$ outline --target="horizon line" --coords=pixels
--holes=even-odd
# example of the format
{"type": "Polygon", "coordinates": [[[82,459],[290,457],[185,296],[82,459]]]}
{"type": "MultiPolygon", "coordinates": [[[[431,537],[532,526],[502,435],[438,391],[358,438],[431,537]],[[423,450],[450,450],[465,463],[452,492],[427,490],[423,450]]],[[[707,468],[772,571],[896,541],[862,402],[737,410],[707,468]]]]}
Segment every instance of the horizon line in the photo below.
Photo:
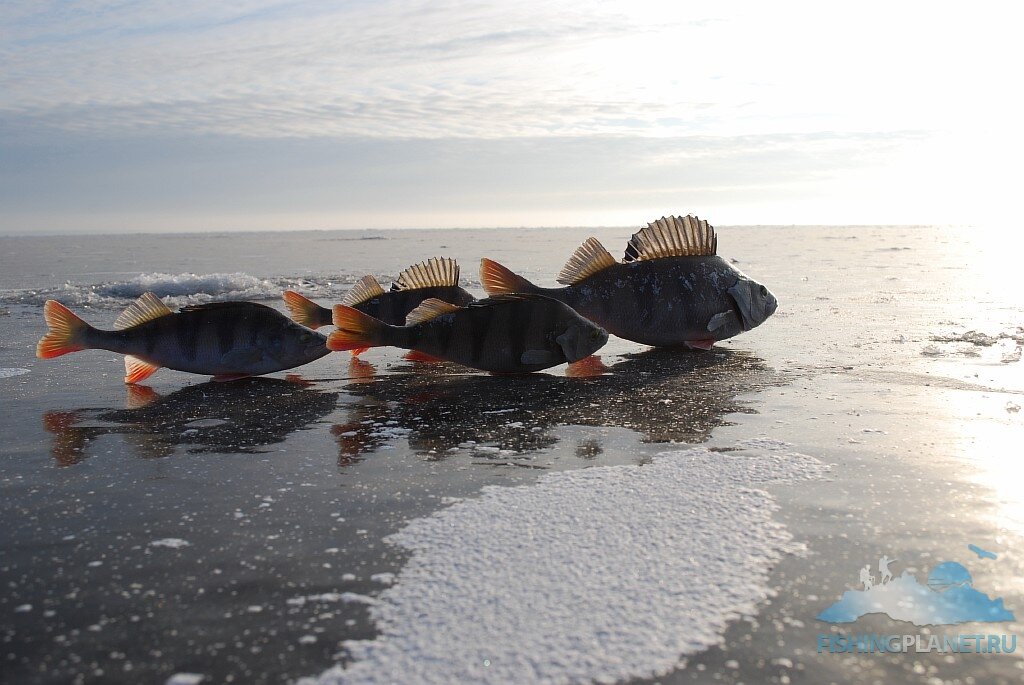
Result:
{"type": "MultiPolygon", "coordinates": [[[[143,230],[98,232],[66,230],[19,232],[7,232],[0,229],[0,238],[33,237],[113,237],[167,235],[197,235],[275,233],[353,232],[428,231],[484,231],[537,230],[637,230],[645,225],[579,225],[490,226],[397,226],[383,227],[313,228],[245,228],[158,230],[143,230]]],[[[947,223],[875,223],[871,224],[849,223],[790,223],[786,224],[764,223],[760,224],[722,224],[712,227],[716,230],[734,228],[877,228],[883,227],[906,228],[969,227],[975,224],[947,223]]]]}

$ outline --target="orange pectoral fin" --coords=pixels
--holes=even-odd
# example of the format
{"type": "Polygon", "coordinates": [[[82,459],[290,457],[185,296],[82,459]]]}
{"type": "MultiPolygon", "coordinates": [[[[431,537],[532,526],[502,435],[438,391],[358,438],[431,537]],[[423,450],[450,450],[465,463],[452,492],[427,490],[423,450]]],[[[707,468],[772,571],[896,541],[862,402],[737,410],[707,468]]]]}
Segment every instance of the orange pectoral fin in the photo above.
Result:
{"type": "Polygon", "coordinates": [[[125,365],[126,375],[123,381],[127,384],[134,384],[142,381],[149,377],[159,369],[160,365],[154,364],[133,356],[129,355],[125,357],[125,365]]]}
{"type": "Polygon", "coordinates": [[[703,339],[701,340],[697,340],[685,341],[685,344],[688,348],[696,350],[711,350],[716,341],[713,339],[703,339]]]}
{"type": "Polygon", "coordinates": [[[567,366],[565,373],[566,377],[577,378],[584,378],[600,376],[611,371],[609,367],[602,362],[600,355],[590,355],[567,366]]]}
{"type": "Polygon", "coordinates": [[[359,356],[361,354],[371,349],[369,346],[364,346],[360,347],[352,348],[350,351],[353,357],[359,356]]]}

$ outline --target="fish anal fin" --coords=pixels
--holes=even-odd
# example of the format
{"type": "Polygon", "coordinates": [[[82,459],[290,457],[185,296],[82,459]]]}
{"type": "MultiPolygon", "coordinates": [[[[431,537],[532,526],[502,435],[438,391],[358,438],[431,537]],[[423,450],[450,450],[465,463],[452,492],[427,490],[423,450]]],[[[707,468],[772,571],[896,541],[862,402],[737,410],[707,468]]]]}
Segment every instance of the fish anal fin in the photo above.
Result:
{"type": "Polygon", "coordinates": [[[428,298],[408,314],[406,318],[406,326],[410,326],[426,322],[440,316],[457,311],[462,308],[460,307],[436,298],[428,298]]]}
{"type": "Polygon", "coordinates": [[[617,263],[613,257],[601,243],[595,238],[591,237],[586,240],[576,251],[561,270],[557,277],[557,282],[567,285],[578,283],[595,274],[617,263]]]}
{"type": "Polygon", "coordinates": [[[120,314],[114,322],[114,330],[124,330],[173,313],[153,292],[146,292],[120,314]]]}
{"type": "Polygon", "coordinates": [[[696,350],[711,350],[716,340],[714,339],[702,339],[700,340],[695,340],[685,341],[684,344],[688,348],[696,350]]]}
{"type": "Polygon", "coordinates": [[[378,281],[371,275],[366,275],[359,280],[345,295],[340,303],[350,307],[367,301],[385,294],[385,292],[378,281]]]}
{"type": "Polygon", "coordinates": [[[631,262],[675,256],[708,256],[717,254],[717,237],[713,228],[706,221],[691,215],[683,217],[672,216],[662,218],[653,222],[633,235],[628,243],[624,258],[624,262],[631,262]]]}
{"type": "Polygon", "coordinates": [[[444,362],[445,360],[435,356],[416,350],[412,350],[404,355],[403,358],[407,361],[425,363],[437,363],[444,362]]]}
{"type": "Polygon", "coordinates": [[[125,384],[134,384],[142,381],[149,377],[158,370],[162,366],[128,354],[125,358],[125,368],[126,374],[124,380],[125,384]]]}
{"type": "Polygon", "coordinates": [[[459,282],[460,270],[456,260],[449,258],[435,257],[409,267],[400,273],[391,290],[407,290],[434,287],[457,286],[459,282]]]}

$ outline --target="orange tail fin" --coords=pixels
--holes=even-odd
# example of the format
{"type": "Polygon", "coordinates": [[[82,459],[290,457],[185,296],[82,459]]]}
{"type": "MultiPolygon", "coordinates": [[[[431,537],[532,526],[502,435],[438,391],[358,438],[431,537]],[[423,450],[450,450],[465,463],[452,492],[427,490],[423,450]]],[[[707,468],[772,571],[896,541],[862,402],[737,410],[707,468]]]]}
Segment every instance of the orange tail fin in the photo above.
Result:
{"type": "Polygon", "coordinates": [[[536,286],[526,279],[514,273],[502,265],[490,259],[481,258],[480,274],[481,282],[488,295],[497,295],[515,293],[527,293],[537,291],[536,286]]]}
{"type": "Polygon", "coordinates": [[[294,291],[286,290],[283,294],[283,298],[290,313],[291,318],[298,323],[309,328],[316,329],[328,324],[327,317],[321,314],[321,310],[327,311],[308,298],[294,291]]]}
{"type": "Polygon", "coordinates": [[[49,359],[69,353],[86,349],[83,339],[91,327],[62,304],[54,300],[47,300],[44,306],[44,317],[50,331],[37,343],[36,354],[38,358],[49,359]]]}
{"type": "Polygon", "coordinates": [[[383,340],[387,325],[379,320],[350,307],[338,304],[333,308],[333,321],[337,329],[328,336],[327,347],[334,351],[342,351],[379,346],[385,344],[383,340]]]}

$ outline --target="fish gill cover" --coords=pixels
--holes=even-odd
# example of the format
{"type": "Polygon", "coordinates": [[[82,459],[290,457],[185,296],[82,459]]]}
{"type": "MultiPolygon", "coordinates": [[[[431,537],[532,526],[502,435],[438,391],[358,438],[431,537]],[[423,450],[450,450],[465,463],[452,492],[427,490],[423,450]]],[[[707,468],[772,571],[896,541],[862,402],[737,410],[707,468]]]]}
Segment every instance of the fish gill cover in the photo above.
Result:
{"type": "Polygon", "coordinates": [[[720,642],[729,621],[755,612],[758,602],[771,593],[768,572],[785,552],[799,550],[784,527],[772,519],[774,500],[758,487],[822,476],[826,467],[809,456],[785,452],[785,444],[763,442],[755,446],[737,445],[749,453],[721,453],[699,448],[661,453],[648,465],[598,467],[546,475],[533,486],[485,488],[479,498],[461,501],[430,516],[414,520],[388,540],[413,552],[397,580],[369,607],[381,633],[379,639],[344,643],[354,661],[299,682],[305,685],[340,685],[344,683],[573,682],[617,680],[668,673],[685,657],[720,642]]]}

